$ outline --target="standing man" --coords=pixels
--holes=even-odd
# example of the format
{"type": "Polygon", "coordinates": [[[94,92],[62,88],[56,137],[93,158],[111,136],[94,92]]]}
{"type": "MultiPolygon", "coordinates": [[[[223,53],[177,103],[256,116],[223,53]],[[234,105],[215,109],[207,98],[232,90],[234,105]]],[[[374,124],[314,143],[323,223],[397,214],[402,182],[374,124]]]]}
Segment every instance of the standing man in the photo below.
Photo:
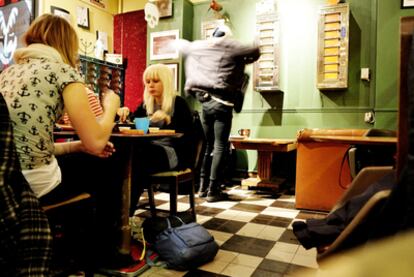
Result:
{"type": "Polygon", "coordinates": [[[222,173],[223,163],[228,150],[233,108],[237,94],[241,92],[244,80],[245,65],[256,61],[260,55],[260,49],[255,46],[246,46],[230,38],[231,30],[224,24],[215,29],[211,38],[207,40],[200,40],[192,42],[180,41],[179,47],[186,59],[185,64],[186,81],[185,86],[185,91],[196,97],[202,104],[202,123],[207,143],[200,175],[200,186],[199,197],[205,197],[208,202],[227,200],[228,195],[220,190],[220,186],[223,178],[222,173]]]}

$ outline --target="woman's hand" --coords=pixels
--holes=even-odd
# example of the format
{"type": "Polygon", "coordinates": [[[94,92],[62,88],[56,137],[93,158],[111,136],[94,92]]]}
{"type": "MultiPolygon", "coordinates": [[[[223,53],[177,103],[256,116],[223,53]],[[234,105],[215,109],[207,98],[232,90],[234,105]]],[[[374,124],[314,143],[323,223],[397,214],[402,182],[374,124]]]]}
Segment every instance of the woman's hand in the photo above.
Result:
{"type": "Polygon", "coordinates": [[[81,151],[98,157],[103,158],[107,158],[111,156],[116,151],[114,147],[113,143],[112,143],[108,141],[106,145],[103,150],[99,153],[93,153],[86,150],[83,146],[82,144],[80,148],[81,151]]]}
{"type": "Polygon", "coordinates": [[[169,125],[171,122],[171,117],[163,111],[162,110],[158,110],[151,116],[150,120],[153,122],[155,122],[164,121],[166,125],[169,125]]]}
{"type": "Polygon", "coordinates": [[[117,114],[119,117],[119,121],[122,123],[126,121],[130,112],[128,107],[122,107],[117,110],[117,114]]]}

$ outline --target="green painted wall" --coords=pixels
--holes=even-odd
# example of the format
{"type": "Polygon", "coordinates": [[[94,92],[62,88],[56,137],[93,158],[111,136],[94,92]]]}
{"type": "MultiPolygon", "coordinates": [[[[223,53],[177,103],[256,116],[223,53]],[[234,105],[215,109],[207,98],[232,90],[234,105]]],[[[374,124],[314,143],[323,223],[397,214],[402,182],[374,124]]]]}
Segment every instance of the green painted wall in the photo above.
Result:
{"type": "MultiPolygon", "coordinates": [[[[317,42],[318,12],[320,7],[325,4],[326,0],[276,0],[280,19],[280,38],[281,55],[280,64],[280,81],[281,91],[261,94],[253,90],[250,82],[242,112],[234,115],[232,133],[236,134],[239,128],[252,128],[252,137],[287,138],[295,138],[297,130],[304,128],[379,128],[396,129],[397,122],[399,47],[399,21],[401,16],[414,15],[414,9],[401,9],[399,0],[348,0],[351,12],[350,21],[349,88],[341,91],[320,91],[316,88],[317,42]],[[371,69],[371,81],[367,82],[359,80],[360,70],[363,66],[371,69]],[[376,114],[376,124],[364,123],[364,113],[373,110],[376,114]]],[[[174,0],[174,17],[170,19],[162,19],[157,29],[149,29],[148,32],[179,28],[187,39],[200,39],[200,27],[202,21],[214,19],[214,12],[208,10],[209,1],[193,4],[185,0],[174,0]]],[[[258,0],[221,0],[224,10],[230,19],[235,38],[245,43],[253,42],[255,31],[255,5],[258,0]]],[[[248,164],[249,171],[256,169],[256,151],[247,151],[243,158],[248,164]]],[[[248,65],[246,70],[252,74],[252,65],[248,65]]],[[[192,100],[195,109],[199,109],[199,105],[192,100]]],[[[182,58],[178,60],[182,66],[182,58]]]]}
{"type": "Polygon", "coordinates": [[[378,6],[377,27],[377,38],[376,45],[377,53],[376,57],[377,61],[376,80],[376,94],[377,124],[380,126],[386,126],[391,122],[395,123],[397,120],[397,115],[394,111],[398,108],[399,74],[400,35],[399,28],[400,18],[404,16],[414,16],[414,9],[401,9],[401,1],[385,0],[376,0],[378,6]]]}

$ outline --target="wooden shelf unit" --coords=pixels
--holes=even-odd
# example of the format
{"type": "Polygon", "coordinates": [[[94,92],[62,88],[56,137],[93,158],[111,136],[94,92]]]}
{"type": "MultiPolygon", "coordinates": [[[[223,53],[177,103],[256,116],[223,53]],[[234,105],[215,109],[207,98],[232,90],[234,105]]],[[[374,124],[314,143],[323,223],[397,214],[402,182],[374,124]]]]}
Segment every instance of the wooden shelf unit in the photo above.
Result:
{"type": "Polygon", "coordinates": [[[320,10],[319,24],[318,41],[318,50],[317,83],[317,88],[322,90],[327,89],[344,89],[348,87],[348,76],[349,42],[349,4],[340,4],[336,5],[331,5],[323,6],[320,10]]]}
{"type": "Polygon", "coordinates": [[[80,55],[81,67],[81,71],[85,79],[85,83],[90,85],[92,89],[95,93],[101,100],[101,93],[106,85],[108,87],[120,96],[121,100],[121,105],[124,106],[124,89],[125,73],[125,69],[124,65],[116,64],[93,58],[88,56],[80,55]]]}

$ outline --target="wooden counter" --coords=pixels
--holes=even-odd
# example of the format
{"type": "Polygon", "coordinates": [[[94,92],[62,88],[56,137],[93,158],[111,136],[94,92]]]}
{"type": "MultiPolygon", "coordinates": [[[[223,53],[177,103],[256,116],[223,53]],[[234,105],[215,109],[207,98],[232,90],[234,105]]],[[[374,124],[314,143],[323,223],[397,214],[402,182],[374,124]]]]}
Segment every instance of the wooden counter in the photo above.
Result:
{"type": "Polygon", "coordinates": [[[348,186],[352,181],[351,168],[347,157],[349,149],[354,146],[358,149],[358,146],[368,147],[372,146],[373,151],[378,151],[395,148],[397,141],[397,137],[372,137],[360,135],[337,135],[311,134],[305,139],[298,139],[297,150],[297,157],[295,201],[295,205],[297,209],[302,209],[324,211],[330,211],[346,190],[348,186]]]}

